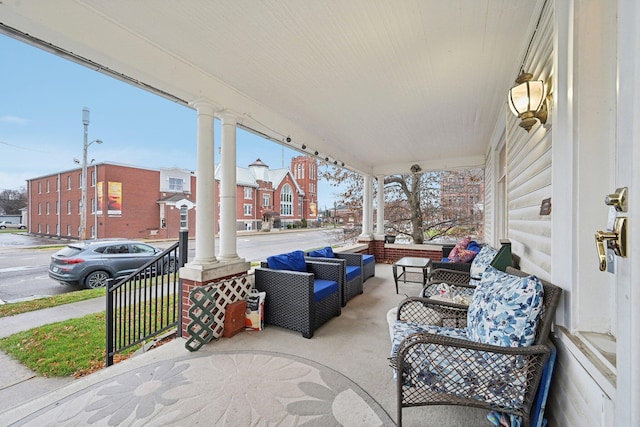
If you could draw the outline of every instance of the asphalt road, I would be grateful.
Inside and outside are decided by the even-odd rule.
[[[55,295],[77,290],[78,288],[60,284],[48,277],[48,268],[51,255],[67,242],[60,240],[28,236],[24,233],[0,233],[0,304],[47,296]],[[304,250],[319,247],[344,243],[344,234],[342,229],[317,229],[301,231],[288,231],[239,235],[237,239],[237,249],[239,256],[249,261],[263,260],[270,255],[300,249]],[[174,242],[151,242],[156,246],[164,249]],[[189,260],[194,256],[195,242],[190,240]],[[216,253],[218,251],[216,239]]]

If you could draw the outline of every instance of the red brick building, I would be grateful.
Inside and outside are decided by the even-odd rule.
[[[292,159],[290,169],[284,168],[271,170],[268,165],[258,159],[246,168],[236,167],[236,176],[237,230],[268,230],[272,228],[283,228],[300,226],[304,220],[310,223],[315,223],[318,217],[317,206],[317,164],[315,158],[304,156],[299,156]],[[215,178],[217,187],[220,179],[220,166],[217,166]],[[220,191],[216,192],[218,203]]]
[[[193,172],[176,168],[170,169],[148,169],[105,162],[88,166],[87,174],[86,238],[124,237],[136,239],[151,238],[177,238],[180,228],[180,206],[186,201],[196,204],[196,178]],[[273,227],[285,227],[299,224],[303,219],[316,221],[317,215],[317,167],[314,159],[302,156],[292,159],[292,168],[272,170],[258,159],[247,169],[237,168],[237,218],[239,230],[262,229],[264,223]],[[79,238],[81,199],[81,168],[27,180],[28,197],[27,228],[30,233],[52,237]],[[196,207],[187,212],[188,229],[191,238],[195,232]],[[216,174],[216,196],[219,207],[219,178]],[[300,181],[295,179],[290,170],[299,171]]]

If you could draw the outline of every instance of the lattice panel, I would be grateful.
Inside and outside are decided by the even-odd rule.
[[[246,299],[250,289],[254,287],[255,280],[253,274],[248,274],[223,281],[213,283],[203,286],[194,288],[190,293],[189,298],[192,303],[189,313],[190,323],[187,327],[190,336],[185,345],[188,350],[196,351],[213,338],[219,338],[223,335],[225,313],[227,305],[237,301]]]

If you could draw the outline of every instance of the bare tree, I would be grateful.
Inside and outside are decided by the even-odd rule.
[[[26,207],[27,203],[26,190],[23,186],[17,190],[5,189],[0,191],[0,212],[9,215],[17,215],[21,214],[20,209]]]
[[[481,170],[474,170],[474,172],[460,171],[462,179],[455,175],[455,182],[449,175],[456,172],[445,172],[441,171],[423,172],[419,165],[413,165],[409,174],[403,174],[387,176],[384,181],[385,195],[385,234],[404,235],[410,236],[415,244],[446,235],[465,234],[471,228],[477,228],[477,214],[481,209],[466,209],[468,201],[456,211],[457,215],[451,215],[451,206],[447,206],[443,201],[443,186],[446,180],[448,194],[456,194],[456,202],[462,202],[462,196],[467,190],[467,183],[476,180],[483,175]],[[333,186],[341,189],[337,195],[345,205],[355,209],[360,209],[362,204],[363,180],[359,174],[327,164],[322,164],[320,175]],[[473,219],[474,227],[468,227],[467,223]],[[374,187],[374,193],[378,189]],[[476,205],[481,206],[480,201]]]

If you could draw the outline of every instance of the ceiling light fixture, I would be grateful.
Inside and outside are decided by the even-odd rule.
[[[307,148],[305,144],[304,143],[301,147],[303,151],[304,150]]]

